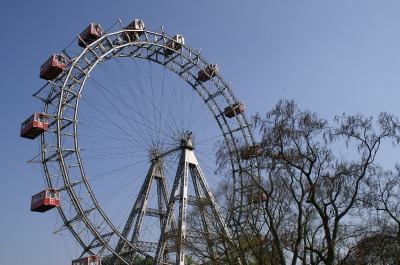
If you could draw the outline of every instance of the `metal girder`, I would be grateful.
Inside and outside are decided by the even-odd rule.
[[[64,158],[70,155],[76,151],[72,149],[67,149],[63,150],[53,151],[54,153],[42,161],[46,163],[49,162],[56,162],[60,161],[60,157]],[[54,160],[52,159],[57,158]]]
[[[89,243],[88,249],[90,249],[98,247],[103,245],[99,239],[95,238],[94,238],[90,244]],[[101,238],[106,241],[109,241],[114,234],[115,233],[112,232],[108,233],[101,235]]]
[[[73,224],[81,220],[82,218],[82,216],[78,214],[75,217],[68,221],[61,227],[54,231],[55,234],[63,230],[69,226],[74,226]],[[97,209],[93,208],[91,209],[85,210],[84,213],[85,215],[89,215],[95,211]]]
[[[169,197],[169,195],[165,178],[163,171],[162,156],[160,156],[155,159],[153,159],[149,170],[143,183],[140,191],[132,208],[131,212],[123,230],[122,235],[125,239],[134,227],[133,230],[130,242],[145,252],[155,252],[157,243],[153,242],[148,242],[139,240],[144,217],[147,216],[159,218],[161,224],[166,214],[166,207]],[[157,183],[158,209],[150,208],[148,206],[149,196],[153,186],[154,181]],[[115,250],[116,253],[125,253],[128,251],[133,251],[120,239]]]
[[[230,237],[229,232],[217,208],[216,202],[208,185],[193,151],[194,147],[191,138],[191,132],[181,141],[181,154],[172,189],[167,209],[166,217],[163,223],[161,237],[157,249],[154,264],[161,264],[166,253],[176,252],[175,264],[184,265],[185,259],[186,245],[189,243],[195,243],[206,244],[211,251],[213,258],[217,255],[213,245],[213,239],[216,237],[210,231],[211,221],[204,208],[207,207],[212,211],[213,218],[226,236]],[[190,229],[187,223],[187,208],[189,204],[196,205],[201,219],[202,227],[201,231]],[[177,229],[170,229],[170,224],[174,215],[175,207],[179,207],[178,225]],[[191,180],[194,192],[194,194],[189,194],[189,180]],[[166,248],[171,245],[175,247],[171,249]]]

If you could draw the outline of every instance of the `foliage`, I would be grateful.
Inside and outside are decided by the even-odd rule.
[[[395,234],[389,234],[383,232],[373,235],[367,236],[358,241],[351,251],[348,256],[344,258],[341,262],[342,265],[360,265],[395,264],[400,264],[400,242]]]
[[[129,259],[131,260],[132,264],[133,265],[151,265],[155,262],[153,260],[133,253]],[[121,264],[117,262],[116,263],[113,255],[110,255],[103,257],[102,262],[103,265],[114,265]]]

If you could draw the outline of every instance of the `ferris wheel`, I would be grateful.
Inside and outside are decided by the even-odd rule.
[[[136,19],[125,27],[121,20],[106,31],[98,23],[91,23],[62,53],[53,55],[41,66],[40,77],[48,81],[33,96],[43,102],[43,111],[34,114],[22,124],[21,137],[33,139],[40,138],[41,153],[37,159],[30,161],[42,164],[48,189],[32,197],[32,210],[44,212],[56,206],[60,215],[59,226],[55,232],[68,231],[82,248],[79,261],[85,257],[101,259],[107,264],[135,264],[140,260],[152,259],[155,264],[184,264],[188,256],[200,264],[218,255],[216,240],[218,234],[229,238],[231,233],[222,209],[224,202],[211,193],[226,176],[217,175],[215,152],[222,145],[228,157],[229,177],[234,185],[243,187],[243,168],[254,170],[253,158],[261,154],[254,141],[249,123],[244,115],[244,103],[237,100],[231,91],[230,84],[223,80],[217,65],[209,63],[195,50],[186,45],[184,37],[180,35],[169,36],[163,30],[159,32],[146,29],[142,20]],[[197,254],[204,251],[210,252],[207,258]],[[240,196],[232,200],[242,201],[244,196]]]

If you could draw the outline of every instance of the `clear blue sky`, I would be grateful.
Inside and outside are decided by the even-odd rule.
[[[0,2],[0,21],[1,43],[0,47],[1,109],[4,119],[0,131],[2,142],[0,209],[0,255],[2,264],[17,265],[70,264],[70,260],[81,252],[68,237],[54,235],[56,213],[37,214],[29,211],[30,196],[44,188],[44,180],[39,168],[25,163],[39,153],[38,142],[19,138],[19,129],[21,122],[41,106],[31,95],[43,85],[44,81],[39,78],[39,67],[51,54],[60,52],[91,22],[99,22],[105,29],[119,18],[128,23],[135,18],[143,18],[147,28],[158,30],[162,24],[168,35],[179,33],[185,36],[185,43],[194,49],[201,48],[203,57],[208,61],[218,64],[223,78],[232,83],[231,87],[238,99],[245,102],[249,116],[257,112],[264,113],[271,109],[280,98],[293,99],[302,107],[316,112],[331,121],[336,114],[353,114],[358,112],[375,116],[382,110],[399,115],[400,83],[400,0],[373,1],[367,0],[338,1],[310,0],[198,1],[103,1],[15,1]],[[399,153],[387,152],[387,159],[392,160]]]

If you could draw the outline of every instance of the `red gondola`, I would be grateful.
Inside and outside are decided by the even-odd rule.
[[[139,19],[136,19],[126,27],[124,28],[127,30],[135,30],[135,32],[131,31],[125,32],[123,35],[124,40],[126,41],[130,40],[134,40],[141,36],[143,34],[142,30],[144,29],[144,23],[143,21]]]
[[[40,192],[33,196],[32,195],[31,206],[31,211],[40,212],[44,212],[60,205],[60,191],[52,188],[48,188],[43,191]]]
[[[166,47],[165,47],[164,51],[167,56],[173,54],[175,51],[180,49],[184,43],[184,37],[178,34],[177,34],[170,40],[166,43]]]
[[[62,55],[58,54],[53,54],[40,68],[40,78],[47,80],[51,80],[55,78],[62,72],[66,69],[66,60]]]
[[[47,114],[43,113],[35,113],[31,116],[21,124],[20,136],[24,138],[33,139],[34,139],[48,129],[48,118]]]
[[[202,82],[204,82],[208,80],[212,77],[219,73],[218,66],[217,64],[210,64],[206,66],[204,70],[200,70],[198,73],[198,80]]]
[[[96,23],[91,23],[79,36],[78,41],[78,45],[81,47],[85,47],[98,39],[103,36],[103,32],[100,25]]]
[[[267,195],[264,193],[252,193],[254,194],[249,194],[247,197],[248,204],[256,204],[267,201]]]
[[[243,113],[245,110],[245,106],[243,102],[238,102],[230,106],[226,107],[224,110],[224,115],[229,118],[231,118],[235,116],[236,115]]]
[[[102,258],[99,256],[95,256],[91,255],[93,256],[89,256],[82,258],[76,259],[72,261],[72,265],[101,265],[102,263]]]
[[[247,160],[256,157],[261,156],[262,152],[262,150],[260,146],[258,145],[255,145],[251,146],[245,147],[240,150],[240,154],[242,159]]]

